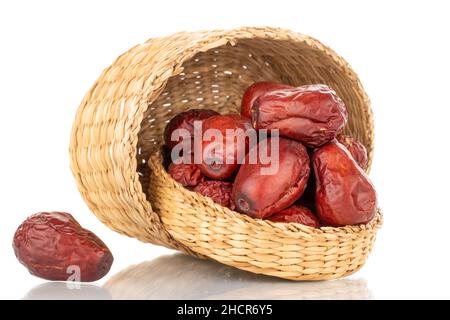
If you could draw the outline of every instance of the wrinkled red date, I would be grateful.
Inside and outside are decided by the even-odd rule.
[[[248,149],[249,141],[247,138],[239,139],[237,135],[229,134],[230,130],[237,133],[239,131],[244,134],[247,130],[254,130],[249,120],[239,115],[229,114],[231,115],[217,115],[204,120],[202,128],[203,132],[203,140],[198,142],[202,145],[194,151],[200,150],[202,157],[201,164],[198,165],[203,174],[209,178],[221,180],[231,177],[235,172],[238,166]],[[223,137],[218,139],[206,137],[208,131],[213,134],[215,130]],[[216,129],[210,132],[209,129]]]
[[[212,199],[215,202],[225,207],[227,207],[234,211],[235,207],[231,197],[232,187],[232,183],[224,181],[215,181],[209,180],[211,181],[204,181],[199,183],[194,189],[194,191]]]
[[[346,123],[348,115],[344,104],[332,89],[325,85],[316,84],[318,85],[308,85],[290,89],[278,90],[264,94],[257,98],[252,107],[252,120],[253,126],[257,129],[279,129],[280,135],[289,138],[299,141],[310,147],[318,147],[335,138],[336,134],[342,130]]]
[[[318,228],[320,227],[320,223],[318,219],[308,208],[300,206],[293,205],[293,206],[287,208],[267,218],[269,220],[276,222],[295,223],[299,223],[304,225],[313,227]]]
[[[260,95],[276,90],[289,88],[293,88],[288,85],[280,84],[269,82],[261,81],[263,82],[257,82],[248,87],[244,93],[241,104],[241,116],[251,119],[251,109],[254,102]]]
[[[204,181],[204,177],[199,168],[194,164],[190,164],[178,163],[180,164],[171,163],[169,166],[168,171],[172,178],[181,184],[185,187],[194,187],[200,182]]]
[[[233,187],[233,200],[238,211],[249,215],[256,218],[265,218],[292,205],[303,193],[307,182],[310,170],[309,158],[305,147],[299,142],[292,140],[280,138],[279,143],[278,166],[277,170],[271,174],[263,174],[261,168],[268,168],[274,164],[268,163],[261,163],[260,158],[256,164],[249,163],[249,155],[247,155],[245,161],[241,166],[236,177]],[[268,139],[259,143],[257,147],[262,148],[261,143],[267,142],[267,150],[272,159],[272,137]]]
[[[323,224],[331,226],[341,226],[367,223],[375,217],[377,200],[375,189],[367,176],[354,160],[346,148],[335,140],[315,151],[312,158],[314,170],[316,178],[316,208],[319,218]]]
[[[178,139],[172,139],[172,134],[175,130],[179,129],[183,129],[187,130],[188,136],[193,139],[194,127],[194,121],[201,121],[210,117],[214,115],[218,115],[218,113],[212,110],[206,109],[192,109],[187,111],[180,113],[173,117],[166,126],[164,132],[164,140],[167,147],[171,149],[176,145],[183,142],[185,138],[181,137]],[[188,142],[191,143],[191,141]]]
[[[72,275],[79,271],[80,281],[90,282],[98,280],[108,273],[113,262],[113,256],[105,244],[94,234],[90,231],[82,228],[72,215],[62,212],[42,212],[31,216],[21,224],[14,235],[13,244],[15,255],[31,274],[48,280],[65,281]]]
[[[346,147],[356,162],[361,168],[366,169],[367,167],[368,160],[367,151],[364,145],[358,141],[356,139],[346,135],[342,134],[341,134],[336,137],[339,142]]]

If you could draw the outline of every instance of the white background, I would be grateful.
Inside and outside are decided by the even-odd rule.
[[[110,273],[95,285],[100,286],[112,276],[130,265],[152,260],[171,251],[116,234],[100,223],[89,211],[79,194],[69,168],[68,148],[71,125],[77,108],[83,96],[99,75],[116,57],[134,45],[152,37],[167,35],[177,31],[267,25],[287,28],[313,36],[330,46],[345,58],[357,72],[372,101],[376,124],[376,149],[371,175],[379,194],[379,202],[385,213],[385,224],[379,234],[375,248],[364,268],[348,280],[315,284],[274,282],[270,287],[254,279],[227,297],[239,298],[243,291],[247,298],[276,296],[277,283],[294,297],[315,296],[329,298],[450,298],[450,233],[449,158],[450,102],[449,88],[450,60],[450,12],[447,1],[283,1],[127,1],[1,1],[0,6],[0,229],[0,298],[22,299],[35,286],[46,282],[30,275],[14,256],[10,241],[16,228],[28,215],[38,211],[59,210],[72,212],[82,225],[94,231],[107,243],[115,256],[115,262]],[[158,273],[144,275],[145,282],[140,293],[133,293],[133,280],[130,287],[119,287],[116,291],[137,297],[157,295],[158,290],[171,291],[175,285],[189,297],[189,281],[201,276],[190,270],[186,280],[182,275],[187,266],[176,257],[157,261],[177,270],[171,282],[157,277]],[[214,286],[224,286],[223,272],[217,272],[217,277],[209,282],[204,290],[214,291]],[[52,295],[52,288],[42,287],[37,291]],[[243,274],[228,281],[243,281]],[[210,272],[220,267],[208,265]]]

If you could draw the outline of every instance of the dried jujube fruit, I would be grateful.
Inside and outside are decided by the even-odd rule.
[[[259,155],[259,150],[256,163],[250,163],[250,154],[247,155],[244,162],[240,168],[234,182],[232,195],[237,211],[247,214],[252,217],[259,218],[265,218],[292,205],[304,192],[310,171],[310,161],[305,147],[300,143],[296,141],[282,138],[279,138],[279,151],[277,156],[272,150],[272,138],[269,138],[261,142],[255,147],[263,150],[267,149],[267,154],[272,160],[271,162],[263,161]],[[262,143],[266,144],[265,148]],[[257,152],[253,150],[249,152]]]
[[[336,137],[339,142],[346,147],[356,162],[361,168],[366,169],[367,167],[368,160],[367,151],[364,145],[360,142],[354,138],[350,136],[342,134],[341,134]]]
[[[108,273],[113,262],[113,256],[105,244],[92,232],[81,227],[79,223],[69,213],[61,212],[42,212],[31,216],[22,223],[15,233],[13,240],[13,249],[18,260],[34,275],[48,280],[63,281],[67,280],[73,274],[76,278],[76,274],[79,270],[80,281],[88,282],[98,280]]]
[[[345,106],[343,102],[332,89],[325,85],[318,84],[314,85],[307,85],[295,88],[279,90],[274,91],[264,94],[257,98],[252,107],[252,124],[257,129],[278,129],[281,136],[293,139],[301,142],[310,147],[318,147],[332,140],[344,127],[347,121],[348,114]]]
[[[320,223],[318,219],[308,208],[300,206],[294,205],[274,214],[267,218],[268,220],[276,222],[293,223],[299,223],[304,225],[313,227],[318,228],[320,227]]]
[[[366,148],[359,141],[342,133],[348,119],[346,107],[334,90],[323,84],[306,85],[298,87],[264,81],[252,84],[244,93],[241,103],[241,114],[219,115],[216,111],[195,109],[184,112],[174,117],[165,128],[164,135],[166,146],[165,166],[171,176],[185,187],[211,198],[218,204],[251,216],[278,222],[299,223],[315,227],[322,225],[333,226],[350,225],[369,222],[376,214],[376,194],[373,186],[363,170],[367,167],[368,159]],[[182,145],[192,158],[192,164],[184,163],[178,164],[176,159],[186,154],[173,154],[178,141],[172,141],[172,133],[177,129],[186,129]],[[201,136],[194,139],[194,120],[200,120],[202,124]],[[261,137],[262,129],[270,131],[270,138]],[[265,147],[267,155],[263,160],[259,150]],[[280,148],[272,150],[275,146],[277,140]],[[279,153],[273,158],[272,151]],[[272,130],[278,130],[280,137]],[[255,163],[254,148],[257,154]],[[269,169],[274,167],[274,159],[276,170]]]
[[[249,139],[244,136],[247,130],[254,130],[249,120],[239,115],[233,114],[228,115],[221,115],[213,116],[203,121],[203,139],[197,143],[201,145],[196,148],[195,152],[200,151],[202,157],[201,162],[198,166],[204,175],[212,179],[222,180],[231,177],[235,172],[249,147]],[[209,137],[208,133],[214,134],[215,132],[220,133],[220,137]]]
[[[291,86],[282,84],[272,83],[273,82],[260,81],[262,82],[257,82],[248,87],[244,93],[241,104],[241,116],[251,119],[251,109],[254,102],[260,95],[276,90],[289,88],[293,88]]]
[[[210,180],[208,181],[204,181],[199,183],[194,189],[194,191],[212,199],[215,202],[225,207],[227,207],[234,211],[235,207],[231,197],[232,187],[232,183],[225,181],[216,181]]]
[[[201,172],[199,168],[193,163],[189,164],[180,163],[178,164],[172,163],[169,165],[168,172],[172,178],[181,184],[185,187],[195,187],[199,183],[205,180],[204,176]]]
[[[201,121],[215,115],[219,114],[215,111],[207,109],[191,109],[184,112],[179,113],[169,121],[165,128],[164,133],[164,140],[167,147],[171,150],[176,144],[185,142],[183,136],[178,139],[172,139],[172,134],[175,130],[180,129],[186,130],[187,135],[189,139],[186,143],[186,147],[187,149],[192,142],[191,139],[193,138],[194,130],[194,121]]]
[[[376,212],[377,198],[374,187],[364,171],[360,168],[346,148],[335,140],[314,151],[312,159],[316,181],[316,208],[318,217],[323,224],[330,226],[339,226],[359,224],[365,224],[374,218]]]

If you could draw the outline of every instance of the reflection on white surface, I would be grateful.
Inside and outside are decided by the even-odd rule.
[[[23,299],[26,300],[83,300],[87,299],[94,300],[111,300],[111,294],[104,288],[89,284],[57,282],[48,282],[39,285],[30,290]]]
[[[258,275],[243,271],[214,262],[194,258],[180,254],[165,256],[127,268],[109,279],[104,286],[110,293],[113,299],[371,299],[371,293],[364,280],[344,279],[330,281],[312,282],[296,282]]]

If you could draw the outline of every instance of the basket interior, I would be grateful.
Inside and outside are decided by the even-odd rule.
[[[349,122],[345,131],[357,138],[367,147],[370,158],[372,147],[372,138],[367,129],[370,124],[369,107],[359,87],[359,83],[348,73],[348,69],[339,64],[329,55],[315,47],[302,42],[254,38],[237,40],[234,46],[228,44],[200,52],[184,62],[182,72],[171,77],[159,97],[149,104],[141,123],[136,154],[137,158],[137,168],[144,192],[148,191],[149,172],[147,161],[150,155],[161,146],[164,127],[171,118],[182,111],[194,108],[205,108],[215,110],[223,114],[239,112],[241,97],[248,86],[257,81],[270,81],[297,86],[314,83],[325,83],[334,89],[346,104],[349,114]]]

